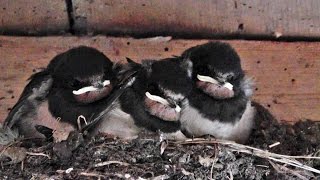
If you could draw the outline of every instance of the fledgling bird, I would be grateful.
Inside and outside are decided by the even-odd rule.
[[[121,138],[130,139],[136,138],[141,129],[146,129],[153,132],[160,131],[164,133],[168,133],[169,138],[176,138],[178,139],[186,137],[180,132],[180,129],[181,103],[190,92],[192,87],[191,84],[191,79],[188,75],[188,71],[191,71],[191,67],[187,64],[172,60],[175,58],[170,58],[157,61],[147,60],[139,64],[130,61],[127,66],[131,67],[134,66],[141,68],[136,77],[135,81],[120,97],[116,106],[105,119],[100,122],[95,131],[97,131],[118,136]]]
[[[250,79],[246,77],[240,63],[240,58],[235,50],[229,44],[220,42],[210,42],[205,44],[199,45],[188,49],[182,54],[182,58],[191,62],[193,68],[192,72],[193,88],[185,103],[185,107],[182,112],[181,121],[182,131],[189,136],[198,137],[196,136],[211,135],[217,138],[235,141],[241,143],[245,143],[249,135],[252,128],[255,114],[255,108],[251,106],[250,99],[253,93],[252,87],[253,83]]]
[[[113,63],[101,52],[93,48],[81,46],[69,50],[54,57],[49,64],[46,69],[31,76],[30,81],[23,91],[18,101],[9,114],[4,123],[4,128],[18,129],[19,134],[27,138],[44,138],[43,132],[40,133],[38,127],[45,127],[54,131],[58,134],[57,141],[64,140],[59,138],[67,137],[68,133],[76,129],[79,124],[84,124],[82,119],[80,123],[78,122],[79,116],[89,119],[104,108],[105,103],[104,98],[109,95],[117,81],[113,67]]]

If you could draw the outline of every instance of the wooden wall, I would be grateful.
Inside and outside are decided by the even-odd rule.
[[[296,121],[302,119],[320,120],[320,42],[283,42],[261,41],[230,40],[229,42],[238,52],[242,60],[242,65],[248,75],[253,77],[256,82],[256,87],[254,99],[270,110],[279,120],[292,121]],[[186,49],[195,45],[207,42],[209,40],[170,40],[170,37],[164,38],[135,39],[131,38],[118,38],[101,36],[89,37],[65,37],[61,36],[49,37],[16,37],[0,36],[0,122],[5,118],[9,110],[16,102],[26,83],[27,78],[35,71],[39,68],[45,67],[52,58],[57,54],[79,45],[86,45],[95,47],[102,51],[114,61],[124,61],[125,57],[129,57],[137,61],[147,58],[156,59],[168,57],[179,54]]]
[[[69,24],[67,8],[64,0],[0,0],[0,34],[33,35],[40,35],[57,34],[57,33],[61,34],[65,33],[69,31]]]
[[[320,39],[320,0],[275,0],[271,1],[259,0],[230,0],[226,1],[220,0],[151,0],[56,0],[52,1],[44,0],[0,0],[0,34],[37,35],[60,34],[70,33],[75,34],[98,34],[134,36],[139,37],[166,35],[177,37],[202,38],[222,37],[227,38],[262,38],[275,39],[279,38],[300,39]]]
[[[98,48],[115,61],[123,60],[127,56],[138,61],[145,58],[162,58],[180,54],[184,50],[189,47],[206,42],[211,38],[217,39],[221,38],[226,39],[243,38],[248,39],[291,40],[295,42],[228,40],[239,52],[242,59],[243,67],[249,75],[255,78],[257,85],[254,98],[270,110],[279,120],[292,121],[303,119],[320,120],[320,42],[297,42],[297,40],[307,40],[320,41],[320,0],[276,0],[272,1],[256,0],[234,0],[230,1],[210,0],[205,1],[193,0],[77,0],[56,0],[52,1],[44,0],[0,0],[0,34],[9,36],[0,36],[0,122],[5,118],[9,110],[13,106],[26,83],[27,78],[39,68],[44,67],[55,55],[75,46],[82,45],[88,45]],[[134,39],[127,36],[137,37],[172,36],[174,40],[169,37],[164,38]],[[52,36],[48,37],[18,37],[13,35],[19,35]],[[66,36],[67,35],[88,35],[85,37]],[[194,40],[180,40],[176,38],[188,38]],[[116,38],[109,35],[122,37]],[[91,36],[97,34],[101,36]]]
[[[162,35],[196,37],[234,36],[237,37],[262,37],[275,38],[279,36],[292,37],[320,37],[320,1],[316,0],[276,0],[272,1],[256,0],[228,0],[230,1],[213,0],[202,1],[196,0],[156,0],[152,1],[144,0],[116,0],[112,1],[98,0],[73,0],[74,7],[75,25],[77,31],[93,33],[95,32],[116,34],[145,35]]]

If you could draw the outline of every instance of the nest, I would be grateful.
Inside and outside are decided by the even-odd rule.
[[[2,154],[0,178],[34,178],[43,179],[47,178],[62,179],[90,179],[94,178],[107,179],[190,179],[307,179],[320,178],[320,159],[319,155],[320,145],[320,124],[313,121],[302,121],[292,125],[278,123],[266,109],[255,103],[258,111],[255,127],[247,145],[238,144],[230,141],[219,140],[211,138],[197,138],[184,141],[160,141],[158,134],[146,132],[142,133],[139,138],[131,141],[125,141],[100,135],[77,145],[67,157],[66,152],[58,152],[54,150],[57,144],[53,142],[35,146],[35,141],[29,140],[20,141],[3,149]]]

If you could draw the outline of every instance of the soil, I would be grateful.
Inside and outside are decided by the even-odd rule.
[[[166,141],[160,142],[159,135],[155,133],[143,132],[138,139],[127,141],[100,135],[89,140],[84,140],[76,134],[70,137],[68,141],[60,143],[45,142],[40,144],[33,141],[24,141],[12,146],[11,159],[7,157],[1,159],[0,174],[0,179],[140,179],[210,179],[210,176],[214,179],[319,179],[320,175],[279,163],[270,162],[266,159],[234,151],[224,145],[203,143],[185,145]],[[247,145],[276,153],[287,155],[320,155],[320,124],[313,121],[302,121],[293,125],[285,124],[279,124],[266,109],[255,103],[258,110],[255,128]],[[320,169],[320,160],[298,160],[301,162],[316,169]],[[269,145],[280,142],[277,146],[269,148]],[[31,154],[31,152],[44,154]],[[16,162],[7,164],[12,160]],[[18,159],[22,157],[23,161]]]

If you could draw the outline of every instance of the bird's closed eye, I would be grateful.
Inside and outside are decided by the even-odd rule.
[[[147,89],[151,94],[156,95],[160,95],[161,94],[160,90],[156,84],[152,83],[153,84],[149,84]]]
[[[203,75],[210,76],[215,73],[213,69],[211,68],[208,67],[210,66],[200,66],[198,69],[199,74]]]
[[[232,75],[227,75],[227,77],[226,77],[228,81],[231,81],[235,79],[236,78]]]
[[[71,87],[74,88],[79,88],[81,86],[81,82],[79,80],[75,79],[73,79],[70,84]]]

